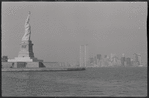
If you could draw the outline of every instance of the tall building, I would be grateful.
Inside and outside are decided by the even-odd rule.
[[[88,58],[88,45],[87,44],[85,45],[80,45],[80,66],[85,66],[85,68],[89,59]]]
[[[104,58],[107,58],[107,55],[105,55]]]
[[[109,56],[107,55],[105,55],[102,62],[102,67],[108,67],[109,65]]]
[[[94,58],[91,57],[90,60],[90,64],[93,64],[94,62]]]
[[[135,65],[133,64],[134,62],[132,58],[131,59],[131,66]]]
[[[80,45],[80,65],[81,67],[84,66],[84,45]]]
[[[94,65],[97,66],[97,56],[95,56],[94,59]]]
[[[121,66],[125,66],[125,57],[123,52],[121,59]]]
[[[116,56],[116,54],[111,53],[110,58],[111,61],[113,61]]]
[[[139,66],[139,62],[138,55],[139,54],[135,53],[133,55],[133,66]]]
[[[139,65],[142,65],[141,54],[138,54],[138,59]]]
[[[133,54],[134,57],[134,61],[138,61],[138,54],[136,53]]]
[[[124,53],[123,52],[122,57],[125,57]]]
[[[113,66],[121,66],[121,60],[115,55],[113,58]]]
[[[101,60],[101,56],[102,58],[101,54],[97,54],[97,59],[100,60]]]
[[[131,58],[127,57],[129,58],[126,58],[126,62],[127,66],[131,66]]]
[[[102,55],[101,54],[97,54],[97,64],[100,68],[101,66]]]

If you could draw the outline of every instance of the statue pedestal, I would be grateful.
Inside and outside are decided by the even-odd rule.
[[[34,58],[33,47],[32,41],[30,40],[28,41],[22,41],[20,45],[20,50],[18,56],[19,57],[29,57]]]
[[[27,41],[22,41],[20,45],[20,50],[17,58],[16,56],[15,59],[8,59],[8,62],[43,62],[43,60],[38,60],[38,59],[34,57],[33,49],[33,45],[31,40]]]
[[[43,60],[40,60],[36,58],[24,57],[15,57],[15,59],[8,59],[8,62],[43,62]]]
[[[14,62],[14,66],[13,64],[12,68],[44,68],[45,67],[42,62]]]

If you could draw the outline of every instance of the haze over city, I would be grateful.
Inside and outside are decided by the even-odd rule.
[[[96,54],[109,55],[112,53],[116,54],[120,58],[124,52],[126,57],[133,57],[133,53],[140,53],[142,56],[142,62],[145,63],[147,62],[147,32],[146,28],[147,16],[147,3],[145,2],[91,2],[72,2],[74,3],[66,2],[37,2],[39,3],[31,2],[27,3],[23,2],[2,2],[2,55],[7,55],[9,58],[13,58],[17,56],[20,48],[21,39],[24,33],[24,26],[25,20],[29,11],[31,11],[31,16],[30,20],[31,28],[31,39],[34,44],[33,48],[35,56],[45,61],[71,62],[75,62],[79,61],[79,51],[80,45],[88,44],[89,51],[88,52],[90,57],[96,55]]]

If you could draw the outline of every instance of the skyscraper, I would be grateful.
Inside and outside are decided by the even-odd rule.
[[[95,56],[94,59],[94,64],[96,67],[97,63],[97,56]]]
[[[126,62],[127,66],[131,66],[131,60],[128,56],[128,58],[126,58]]]
[[[102,57],[101,54],[97,54],[97,65],[100,66],[101,66],[101,61]]]
[[[88,60],[88,47],[87,46],[89,45],[85,44],[87,45],[80,45],[80,66],[85,66],[86,67]]]
[[[103,59],[102,66],[104,67],[108,67],[109,65],[109,56],[107,55],[105,55]]]
[[[138,54],[136,53],[133,54],[133,58],[134,62],[133,60],[133,66],[139,66]]]
[[[111,53],[110,60],[112,63],[114,55]]]
[[[135,65],[133,64],[134,62],[132,58],[131,59],[131,66]]]
[[[94,62],[94,58],[91,57],[90,60],[90,64],[93,64]]]
[[[141,58],[141,54],[138,54],[138,61],[139,65],[143,65],[142,64],[141,61],[142,63]]]
[[[124,54],[122,54],[121,61],[121,66],[125,66],[125,58]]]
[[[84,66],[84,45],[80,45],[80,65],[81,67]]]

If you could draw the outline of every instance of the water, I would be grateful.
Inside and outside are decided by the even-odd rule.
[[[49,72],[2,72],[2,96],[147,96],[147,68],[139,68],[135,67],[137,68],[88,68],[84,71],[69,71]]]

